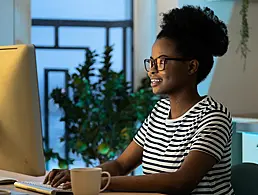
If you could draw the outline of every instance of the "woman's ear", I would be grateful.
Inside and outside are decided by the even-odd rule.
[[[198,60],[194,59],[195,60],[191,60],[188,67],[188,74],[191,75],[192,75],[197,72],[199,65],[199,64]]]

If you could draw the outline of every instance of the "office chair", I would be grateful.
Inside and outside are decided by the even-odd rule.
[[[236,195],[258,195],[258,164],[252,163],[242,163],[240,164],[239,164],[232,166],[232,173],[231,180],[232,186],[234,190]]]

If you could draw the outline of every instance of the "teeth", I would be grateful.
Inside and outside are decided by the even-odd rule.
[[[151,82],[158,82],[162,81],[162,79],[151,79]]]

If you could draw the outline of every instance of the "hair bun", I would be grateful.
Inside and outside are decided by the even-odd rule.
[[[227,51],[229,42],[228,35],[227,27],[224,22],[219,19],[210,8],[206,7],[202,9],[198,6],[188,6],[190,5],[180,8],[176,8],[171,10],[167,13],[163,14],[163,19],[161,25],[160,24],[161,29],[167,32],[173,32],[177,38],[183,37],[181,38],[186,39],[191,43],[198,44],[199,49],[214,56],[223,56]]]
[[[209,28],[207,28],[207,32],[211,46],[211,54],[214,56],[222,56],[227,52],[229,43],[227,27],[223,21],[219,20],[212,10],[207,7],[204,8],[204,13],[206,14],[207,18],[210,22],[209,23]]]

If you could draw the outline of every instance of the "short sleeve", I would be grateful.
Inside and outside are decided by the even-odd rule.
[[[137,132],[133,139],[139,146],[144,147],[144,144],[145,140],[148,127],[148,125],[149,115],[144,121],[140,128]]]
[[[212,110],[205,114],[205,115],[202,119],[201,123],[198,126],[197,132],[192,141],[192,144],[190,150],[197,150],[211,155],[216,158],[217,161],[220,161],[228,145],[231,141],[232,131],[231,126],[232,128],[232,120],[230,114],[227,113],[219,110]]]

